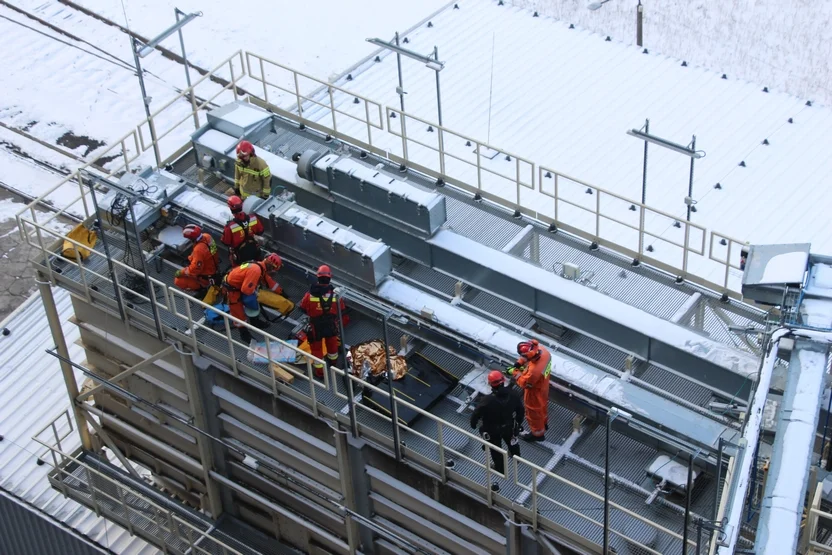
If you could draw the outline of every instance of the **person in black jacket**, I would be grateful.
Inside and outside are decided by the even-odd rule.
[[[525,411],[522,399],[519,393],[510,387],[505,387],[505,378],[503,372],[494,369],[487,375],[488,382],[492,389],[492,393],[481,398],[471,417],[470,424],[472,428],[477,428],[478,424],[482,421],[479,431],[484,439],[497,447],[501,447],[501,442],[505,442],[510,456],[520,456],[518,437],[525,415]],[[504,473],[504,461],[502,456],[499,452],[491,449],[492,467],[497,472]]]

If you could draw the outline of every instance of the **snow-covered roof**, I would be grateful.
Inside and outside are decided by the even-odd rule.
[[[696,134],[696,148],[707,154],[695,163],[693,197],[697,203],[692,222],[751,243],[811,242],[815,252],[832,252],[832,228],[827,223],[832,197],[823,192],[832,172],[832,109],[749,83],[621,42],[613,41],[562,22],[492,0],[461,0],[409,34],[406,48],[428,55],[436,45],[445,67],[440,75],[443,125],[630,199],[641,199],[644,142],[625,134],[650,119],[650,133],[684,145]],[[689,157],[650,144],[647,169],[647,205],[684,217],[690,165]],[[351,80],[339,79],[337,85],[398,109],[396,55],[381,53],[381,62],[370,61],[351,71]],[[435,73],[414,59],[402,58],[406,111],[434,122],[437,118]],[[507,174],[515,162],[505,161]],[[493,92],[491,86],[493,45]]]
[[[132,536],[124,529],[102,517],[52,488],[47,477],[52,464],[37,465],[38,456],[43,454],[44,448],[31,438],[70,406],[63,378],[56,360],[44,350],[54,347],[39,294],[31,297],[0,325],[10,331],[9,336],[0,336],[0,434],[4,439],[0,443],[0,488],[39,511],[61,522],[113,552],[131,555],[149,555],[159,551],[139,538]],[[74,342],[79,338],[79,330],[68,321],[73,314],[70,294],[64,289],[54,289],[54,296],[68,346],[71,358],[80,364],[84,359],[84,350]],[[64,450],[69,453],[81,446],[77,432],[73,432],[62,443]],[[84,376],[77,372],[76,378],[80,384]],[[66,420],[63,425],[66,432]]]

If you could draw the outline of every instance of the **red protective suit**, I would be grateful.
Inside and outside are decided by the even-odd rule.
[[[263,225],[256,215],[235,215],[235,219],[228,221],[224,228],[220,241],[228,247],[231,264],[235,266],[250,261],[262,259],[262,253],[256,241],[255,237],[264,233]]]
[[[248,321],[241,297],[255,295],[261,285],[265,285],[270,291],[279,291],[279,284],[271,278],[266,271],[264,262],[253,262],[243,264],[232,269],[224,278],[223,285],[226,291],[230,314],[242,321]],[[241,327],[238,323],[234,322],[235,327]]]
[[[175,286],[181,289],[195,291],[209,287],[209,279],[217,274],[218,270],[219,257],[216,243],[208,233],[202,233],[195,243],[189,259],[189,266],[177,272],[178,276],[175,276],[174,281]]]
[[[549,393],[549,376],[551,372],[551,354],[544,346],[538,346],[540,355],[533,360],[528,361],[525,368],[516,381],[517,385],[524,391],[524,403],[526,411],[526,418],[532,435],[539,437],[544,435],[547,421]]]
[[[299,306],[310,318],[310,333],[309,338],[311,354],[321,360],[324,355],[324,345],[326,349],[326,358],[331,363],[337,361],[340,342],[339,331],[337,320],[338,302],[342,312],[346,309],[344,301],[335,294],[333,288],[330,284],[316,284],[312,285],[301,301]],[[320,378],[323,374],[323,364],[315,363],[315,372]]]

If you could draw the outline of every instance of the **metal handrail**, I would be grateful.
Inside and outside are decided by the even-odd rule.
[[[74,477],[66,467],[70,464],[83,468],[89,477],[86,483],[92,494],[89,501],[93,503],[97,514],[112,512],[107,508],[102,506],[101,496],[122,507],[126,520],[143,519],[162,529],[184,543],[206,554],[215,553],[214,549],[220,549],[223,554],[243,555],[241,552],[193,525],[141,493],[125,484],[92,467],[75,456],[65,452],[59,446],[49,444],[37,436],[65,415],[69,418],[68,411],[64,411],[34,437],[35,441],[53,453],[53,461],[60,455],[61,463],[53,466],[59,480],[63,482],[61,476]],[[125,498],[124,490],[148,505],[153,513],[153,518],[133,507]],[[107,482],[119,493],[117,498],[111,495],[103,488],[97,486],[103,481]],[[196,543],[215,548],[210,550],[197,547]],[[181,534],[180,525],[187,533],[187,537]],[[167,545],[169,541],[158,536]],[[193,538],[194,534],[199,538],[196,542]],[[96,476],[94,480],[89,478],[90,475]]]
[[[536,187],[535,171],[535,163],[527,159],[474,138],[454,131],[446,127],[388,106],[387,110],[388,122],[391,116],[397,115],[400,122],[401,131],[397,131],[388,123],[388,132],[397,137],[401,138],[403,154],[409,152],[407,143],[411,142],[439,153],[439,166],[440,174],[447,175],[447,157],[476,169],[477,178],[475,191],[482,196],[483,190],[483,172],[490,174],[514,183],[515,189],[514,209],[524,208],[521,197],[522,188],[534,191]],[[482,149],[488,149],[510,158],[513,162],[514,174],[501,172],[483,165],[482,158]],[[437,139],[437,146],[416,139],[407,134],[407,120],[412,120],[435,130]],[[474,162],[452,152],[446,147],[446,134],[458,140],[460,145],[464,141],[467,149],[473,147]],[[529,180],[525,181],[522,177],[521,165],[528,170]]]
[[[337,133],[338,123],[336,113],[366,125],[368,141],[372,146],[372,129],[384,130],[382,105],[368,98],[296,70],[269,59],[247,51],[246,60],[249,78],[262,83],[264,101],[269,102],[269,86],[293,96],[295,100],[295,112],[285,109],[285,113],[290,114],[300,121],[306,121],[304,104],[310,104],[328,110],[332,125],[333,133]],[[338,109],[335,101],[334,90],[356,100],[364,106],[364,119],[344,110]],[[270,81],[266,76],[266,64],[291,73],[294,90]],[[319,101],[316,96],[305,95],[301,92],[299,78],[304,78],[325,88],[327,92],[328,103]],[[252,59],[259,63],[260,76],[256,75],[252,70]],[[370,106],[377,115],[378,124],[371,116]]]
[[[83,172],[87,171],[105,179],[112,177],[124,171],[130,171],[132,163],[151,148],[158,151],[160,141],[166,137],[191,117],[194,121],[194,130],[199,128],[198,113],[223,93],[231,89],[237,99],[237,85],[246,75],[241,49],[231,55],[187,89],[183,90],[154,112],[149,119],[142,120],[136,127],[109,145],[94,158],[68,175],[28,204],[16,214],[19,223],[21,214],[28,212],[33,222],[37,222],[36,208],[40,206],[48,208],[50,215],[43,223],[47,223],[65,212],[80,201],[83,205],[85,219],[91,215],[86,199],[90,193],[83,181]],[[166,113],[182,99],[188,100],[192,105],[189,112],[157,137],[155,141],[146,142],[142,130],[143,126],[148,125],[155,127],[155,121],[161,114]],[[226,67],[230,68],[232,79],[222,86],[220,90],[203,102],[197,104],[195,90],[199,86],[215,76],[216,72]],[[56,207],[47,203],[46,199],[58,189],[71,181],[77,182],[81,193],[62,207]],[[114,162],[117,157],[123,162],[117,165],[110,164],[111,169],[104,169],[98,165],[99,161],[112,157]],[[240,75],[236,77],[234,69],[234,59],[239,57]],[[118,149],[118,154],[112,154]]]
[[[603,529],[604,524],[558,501],[539,492],[536,486],[538,474],[575,489],[583,494],[603,503],[604,497],[521,457],[508,458],[508,453],[504,448],[495,446],[481,437],[446,421],[394,395],[397,407],[406,408],[435,423],[437,427],[437,439],[427,436],[403,423],[399,425],[409,432],[436,446],[439,452],[439,465],[442,482],[448,480],[445,453],[449,452],[457,459],[467,461],[482,469],[486,475],[487,500],[490,506],[493,502],[490,487],[492,475],[508,480],[513,479],[513,484],[530,493],[532,498],[532,506],[536,509],[541,498],[588,521]],[[443,432],[446,428],[464,436],[483,447],[485,462],[475,460],[461,452],[443,444]],[[610,501],[610,507],[623,513],[649,527],[680,541],[684,541],[684,536],[652,521],[617,503]],[[346,372],[351,384],[355,383],[377,395],[384,396],[390,403],[390,395],[388,391],[368,383],[351,373]],[[611,532],[629,543],[655,555],[663,554],[611,528]],[[490,468],[490,453],[492,449],[503,457],[504,472],[500,473]],[[392,424],[393,419],[369,407],[354,403],[354,407],[362,409]],[[331,381],[335,386],[335,394],[346,401],[347,395],[337,390],[338,381],[334,376],[345,376],[344,370],[333,368],[334,377]],[[529,486],[522,482],[520,477],[520,467],[526,467],[530,470],[531,480]],[[508,473],[508,461],[514,461],[514,471],[513,476]],[[533,510],[533,528],[537,530],[537,511]],[[694,541],[688,539],[688,544],[692,547],[697,546]]]
[[[338,388],[338,378],[348,377],[349,390],[354,390],[355,383],[389,400],[389,392],[367,383],[351,373],[333,366],[324,375],[323,383],[313,378],[313,362],[325,364],[323,360],[313,356],[284,341],[227,314],[221,314],[225,322],[225,334],[211,328],[194,318],[192,305],[204,310],[214,307],[152,278],[154,284],[164,289],[169,300],[166,304],[158,303],[159,308],[177,317],[187,319],[195,351],[198,355],[202,347],[196,337],[196,330],[202,329],[226,341],[232,354],[232,365],[236,363],[235,349],[254,350],[231,337],[231,330],[235,323],[264,336],[269,343],[276,342],[294,351],[306,364],[306,373],[300,372],[292,365],[271,361],[300,378],[310,382],[309,395],[298,392],[306,400],[306,405],[316,416],[320,415],[323,404],[317,400],[316,389],[330,390],[339,398],[347,400],[352,391],[345,393]],[[485,474],[485,500],[491,506],[495,501],[490,486],[495,477],[512,480],[508,470],[508,453],[504,448],[494,446],[480,437],[424,410],[396,396],[393,401],[399,407],[411,410],[435,423],[437,427],[436,439],[402,424],[408,432],[434,445],[439,453],[439,467],[443,482],[452,479],[445,463],[451,459],[464,460],[483,470]],[[525,459],[514,457],[515,467],[513,483],[532,494],[533,507],[537,508],[543,499],[560,507],[561,503],[540,492],[535,485],[538,474],[553,479],[597,500],[603,501],[603,497]],[[450,430],[483,447],[483,461],[476,460],[446,444],[443,435],[444,430]],[[622,506],[611,501],[610,506],[655,529],[676,539],[681,539],[681,535],[654,523]],[[262,382],[269,381],[274,395],[279,394],[275,374],[270,371],[271,379],[267,380],[263,374],[237,365],[232,369],[236,376],[243,374]],[[111,282],[121,290],[128,291],[133,295],[140,295],[108,277],[87,269],[76,261],[64,259],[67,264],[76,266],[102,280]],[[502,474],[490,468],[490,453],[492,449],[503,457],[505,470]],[[531,484],[526,484],[519,479],[518,467],[528,467],[533,477]],[[62,237],[60,232],[51,230],[23,218],[23,222],[53,236]],[[366,410],[391,423],[390,418],[367,407],[352,402],[353,410]],[[656,552],[621,533],[611,529],[612,533],[652,553]],[[136,270],[114,259],[115,268],[132,271]],[[594,519],[578,512],[586,521],[598,524]],[[177,307],[177,297],[186,305],[184,310]],[[93,250],[90,256],[106,257],[103,253]],[[79,248],[85,246],[75,240],[66,239]],[[44,249],[43,253],[46,260],[54,254]],[[373,438],[362,433],[363,428],[358,426],[359,434],[368,439]],[[35,242],[31,246],[39,249],[39,243]],[[90,299],[92,294],[87,290],[86,294]]]
[[[616,251],[735,298],[741,298],[739,291],[732,289],[727,277],[719,283],[688,271],[692,255],[725,267],[725,262],[705,254],[705,244],[710,232],[705,227],[688,221],[681,217],[645,205],[637,201],[600,188],[495,146],[395,108],[385,106],[386,121],[395,116],[400,120],[399,129],[387,124],[387,133],[401,142],[400,152],[393,152],[373,142],[370,126],[382,130],[385,124],[377,125],[369,117],[369,108],[364,119],[336,108],[332,98],[332,90],[337,91],[363,102],[365,107],[378,104],[363,96],[246,51],[249,76],[262,83],[265,103],[273,110],[300,123],[311,124],[321,130],[352,144],[361,145],[363,140],[339,130],[335,113],[342,114],[367,126],[368,140],[371,150],[494,202],[552,224]],[[554,195],[543,188],[545,174],[551,174],[555,179],[562,178],[599,192],[593,209],[580,205],[556,191]],[[558,203],[566,203],[595,215],[595,233],[570,225],[559,217]],[[639,224],[635,225],[602,210],[601,194],[637,208]],[[671,263],[646,253],[647,238],[661,241],[681,250],[681,261]],[[678,223],[683,239],[677,240],[647,229],[647,215],[669,219]],[[505,173],[488,167],[482,163],[482,149],[491,149],[513,160],[514,173]],[[604,233],[601,228],[601,221],[613,222],[636,232],[638,245],[634,249],[621,244],[619,234]],[[294,88],[279,85],[268,80],[265,75],[264,63],[272,64],[291,74]],[[490,191],[484,181],[484,173],[514,184],[514,194],[508,197]],[[537,198],[523,199],[523,189],[555,199],[554,218],[539,211]],[[298,77],[311,80],[325,88],[331,98],[328,104],[319,100],[322,91],[308,95],[301,92]],[[273,104],[269,98],[267,85],[295,97],[295,107],[290,109]],[[430,127],[436,134],[435,144],[419,139],[407,131],[408,120],[419,123],[421,127]],[[475,187],[466,180],[453,177],[449,161],[466,166],[476,171]],[[413,156],[408,142],[437,153],[437,164],[433,166],[423,164],[421,159]],[[448,137],[471,143],[472,160],[447,148]],[[304,112],[304,102],[330,110],[328,114],[310,121]],[[260,64],[260,76],[252,70],[252,60]]]
[[[154,125],[153,119],[174,106],[176,100],[188,95],[192,108],[190,115],[195,116],[195,125],[198,125],[198,111],[206,106],[210,100],[196,106],[192,93],[193,89],[214,73],[209,73],[190,88],[155,112],[149,121],[145,121],[109,147],[99,157],[60,182],[21,211],[18,215],[18,222],[21,233],[32,247],[41,250],[50,279],[55,283],[56,279],[53,273],[51,258],[56,255],[44,244],[44,235],[57,237],[62,240],[67,240],[77,247],[87,247],[44,226],[59,214],[63,213],[76,203],[82,200],[87,218],[91,216],[86,201],[87,189],[84,185],[81,169],[95,170],[94,165],[102,157],[120,146],[123,163],[109,172],[110,177],[125,169],[129,169],[129,165],[150,148],[158,149],[160,139],[170,134],[174,129],[188,119],[183,119],[166,131],[151,144],[146,144],[142,137],[142,125]],[[448,177],[445,173],[445,163],[449,160],[459,160],[478,168],[477,190],[485,198],[490,198],[507,206],[527,212],[532,210],[523,205],[520,193],[522,189],[549,196],[543,189],[542,167],[538,167],[538,179],[535,179],[534,163],[442,127],[434,126],[437,131],[440,167],[438,172],[429,168],[422,169],[428,174]],[[203,329],[217,337],[224,338],[231,356],[232,371],[237,375],[243,373],[260,381],[270,383],[273,393],[277,396],[279,388],[273,371],[267,372],[272,375],[270,381],[262,374],[246,367],[237,365],[235,353],[240,348],[251,351],[249,347],[232,338],[231,331],[236,324],[264,336],[268,346],[273,342],[277,342],[295,351],[306,363],[306,372],[301,372],[291,365],[270,361],[301,379],[306,379],[310,384],[308,397],[304,392],[297,392],[309,409],[317,416],[325,406],[317,400],[316,391],[320,389],[331,389],[341,398],[346,398],[345,394],[338,391],[338,380],[329,378],[339,375],[344,377],[345,373],[342,369],[331,368],[332,375],[325,371],[323,384],[314,379],[312,366],[313,361],[325,365],[324,361],[296,348],[282,340],[255,328],[226,314],[222,314],[225,334],[210,328],[193,316],[192,305],[204,309],[213,308],[203,302],[169,286],[163,282],[150,277],[155,296],[155,288],[161,288],[165,299],[165,304],[159,303],[159,307],[174,316],[187,320],[195,352],[205,349],[196,337],[196,330]],[[492,475],[506,478],[506,474],[498,474],[490,469],[489,458],[490,450],[494,449],[506,457],[505,450],[493,447],[489,442],[484,451],[484,463],[474,460],[446,445],[443,436],[443,430],[455,430],[483,445],[487,444],[482,439],[471,433],[414,406],[399,398],[394,398],[393,402],[413,410],[437,423],[437,440],[408,427],[408,431],[437,446],[440,454],[440,471],[444,480],[448,480],[448,474],[444,464],[447,453],[480,466],[484,469],[487,481],[485,495],[487,502],[492,505],[493,498],[490,486]],[[377,125],[369,119],[369,107],[370,102],[380,110],[382,106],[370,100],[335,86],[326,84],[330,97],[330,103],[327,107],[332,111],[333,125],[332,131],[333,136],[342,137],[347,141],[358,141],[337,131],[336,113],[345,115],[368,126],[368,135],[371,128],[384,129],[383,120]],[[36,206],[43,205],[47,196],[74,178],[78,183],[82,194],[65,206],[57,213],[44,222],[38,222],[35,210]],[[249,77],[258,80],[250,71],[250,66],[252,59],[260,61],[264,96],[268,92],[267,86],[277,86],[268,82],[262,69],[267,62],[293,73],[294,77],[296,99],[300,108],[298,116],[282,109],[280,113],[303,122],[301,99],[312,101],[301,94],[298,82],[299,76],[324,84],[324,82],[294,71],[287,67],[246,52],[246,61],[249,65]],[[75,261],[63,259],[68,264],[73,265],[79,269],[80,285],[89,302],[95,298],[87,281],[88,274],[114,285],[116,293],[120,295],[127,291],[142,298],[149,299],[130,290],[118,282],[117,276],[105,276],[87,268],[78,255],[77,248]],[[515,158],[515,172],[513,176],[500,174],[483,167],[480,154],[483,147],[495,149]],[[516,196],[513,202],[502,199],[482,188],[482,169],[515,183]],[[536,477],[541,474],[577,488],[581,487],[523,459],[516,459],[515,464],[528,466],[535,479],[530,486],[520,482],[515,471],[514,482],[525,490],[531,489],[533,503],[535,508],[541,499],[556,502],[537,491]],[[445,134],[476,143],[477,163],[473,164],[446,150],[444,144]],[[685,243],[673,243],[685,250],[685,258],[690,253],[702,256],[704,252],[704,228],[695,224],[691,224],[685,228]],[[333,90],[349,94],[353,97],[364,99],[366,119],[362,119],[336,108],[332,94]],[[640,222],[638,229],[640,236],[639,254],[643,254],[643,236],[657,236],[645,230],[644,218],[646,213],[672,218],[673,216],[629,200],[622,196],[592,187],[596,191],[619,201],[628,202],[640,207]],[[213,98],[232,87],[236,98],[236,84],[246,76],[243,69],[239,78],[234,76],[233,60],[242,53],[237,52],[217,67],[214,72],[227,65],[232,71],[232,81],[218,93]],[[695,229],[703,234],[702,246],[694,249],[690,242],[690,229]],[[596,208],[594,212],[597,223],[601,217],[621,224],[619,220],[601,212],[601,201],[596,199]],[[113,259],[113,267],[139,274],[136,269]],[[394,112],[399,114],[403,121],[408,118],[421,122],[429,122],[389,108],[387,114]],[[709,258],[716,262],[721,262],[714,257],[713,248],[714,237],[725,237],[712,231]],[[521,176],[521,163],[528,166],[531,177],[530,181],[525,181]],[[390,136],[401,137],[405,146],[408,140],[406,136],[406,126],[403,123],[401,136],[389,129]],[[381,395],[388,395],[387,392],[361,381],[362,388],[371,387]],[[645,523],[665,533],[676,534],[646,520]],[[346,372],[349,377],[347,386],[352,389],[355,381],[361,380]],[[553,175],[579,183],[583,182],[553,171]],[[177,296],[184,300],[184,311],[177,308],[176,300]],[[558,201],[570,203],[569,199],[560,199],[557,192],[554,196],[556,206]],[[365,407],[352,404],[352,410],[370,410]],[[599,234],[601,226],[596,223],[596,239],[603,239]],[[474,190],[459,180],[454,181],[461,187]],[[91,256],[107,257],[102,253],[92,250]],[[27,226],[32,226],[33,234],[27,233]],[[731,265],[730,255],[723,264]],[[402,160],[409,162],[406,151]],[[534,210],[535,214],[543,220],[543,215]],[[129,149],[131,137],[135,148]],[[28,209],[31,220],[24,214]],[[615,246],[614,242],[604,241],[609,244]],[[385,417],[374,411],[377,416]],[[368,139],[372,142],[372,135]],[[680,537],[677,533],[674,537]]]

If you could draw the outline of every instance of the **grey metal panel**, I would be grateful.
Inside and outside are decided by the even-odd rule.
[[[430,247],[423,239],[414,236],[401,229],[387,224],[364,212],[360,212],[359,206],[340,203],[332,203],[333,219],[341,223],[352,227],[371,237],[378,237],[393,248],[425,264],[429,264],[430,258]]]
[[[342,157],[329,164],[328,177],[328,185],[330,190],[344,199],[374,211],[376,215],[394,220],[398,223],[424,236],[431,236],[446,220],[446,208],[444,196],[430,192],[352,159]]]
[[[536,302],[530,306],[536,307],[538,312],[551,317],[579,330],[607,340],[623,349],[646,359],[651,358],[650,341],[647,337],[623,323],[612,320],[580,308],[565,298],[559,297],[539,289],[536,293]],[[552,289],[557,290],[557,277],[552,273]]]
[[[389,246],[376,239],[354,230],[346,228],[343,224],[325,218],[295,204],[272,198],[260,205],[254,213],[268,221],[271,236],[285,249],[300,258],[313,264],[325,259],[333,270],[371,288],[375,286],[392,271],[392,256]]]
[[[539,280],[532,285],[524,281],[522,262],[493,249],[486,249],[474,241],[444,229],[430,241],[432,266],[493,293],[515,301],[540,315],[547,316],[569,327],[602,339],[624,350],[661,365],[671,368],[724,392],[729,395],[740,396],[746,395],[753,382],[747,377],[704,358],[693,355],[682,347],[663,343],[642,330],[633,329],[638,326],[645,327],[644,322],[619,321],[618,315],[613,317],[582,306],[570,296],[569,291],[560,291],[568,282],[552,273],[545,290]],[[644,314],[644,318],[653,318],[662,325],[677,327],[691,338],[707,339],[666,321]],[[512,262],[512,272],[501,266],[504,262]],[[727,355],[734,349],[724,346]],[[589,294],[602,295],[588,290]],[[632,314],[637,312],[627,307]],[[751,356],[738,350],[744,356]]]
[[[450,251],[431,244],[431,266],[440,269],[489,291],[507,297],[527,307],[536,307],[536,291],[526,284],[515,278],[492,271],[490,267],[460,258],[460,253]]]
[[[499,552],[505,550],[506,540],[502,535],[487,528],[447,507],[442,505],[407,485],[372,467],[367,467],[366,471],[370,479],[372,490],[381,495],[432,522],[438,527],[450,530],[461,537],[491,552]]]
[[[236,101],[210,111],[207,116],[209,127],[238,138],[245,138],[250,141],[254,142],[271,129],[271,122],[272,114],[263,109],[243,101]]]
[[[11,555],[100,555],[108,552],[64,525],[60,524],[47,515],[37,511],[0,491],[0,553]]]

